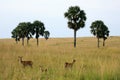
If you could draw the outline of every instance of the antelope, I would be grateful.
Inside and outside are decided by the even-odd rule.
[[[39,66],[42,72],[47,72],[47,69],[43,68],[43,66]]]
[[[74,59],[72,63],[65,62],[65,68],[72,68],[73,64],[77,61]]]
[[[23,62],[22,57],[18,56],[19,59],[21,63],[24,67],[29,66],[32,68],[33,62],[31,61],[24,61]]]

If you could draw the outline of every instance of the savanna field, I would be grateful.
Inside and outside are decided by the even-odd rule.
[[[120,80],[120,37],[109,37],[106,41],[106,45],[104,48],[102,45],[102,40],[100,40],[100,48],[97,48],[97,39],[94,37],[86,37],[84,38],[77,38],[77,46],[75,49],[73,46],[73,38],[51,38],[47,40],[43,39],[39,39],[39,46],[37,47],[36,43],[36,39],[31,39],[28,46],[25,39],[25,46],[22,46],[22,44],[20,41],[17,45],[14,39],[0,39],[0,80]],[[33,67],[28,66],[24,68],[22,64],[20,62],[18,56],[22,56],[24,61],[29,61],[27,60],[33,61]],[[65,62],[67,62],[71,63],[75,58],[76,62],[73,64],[72,68],[65,68]],[[40,66],[43,66],[44,69],[47,69],[47,71],[41,71]]]

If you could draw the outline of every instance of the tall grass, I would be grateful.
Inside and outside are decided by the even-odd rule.
[[[96,38],[90,38],[92,37],[88,38],[77,38],[77,48],[74,48],[73,45],[73,39],[71,38],[59,38],[55,39],[53,38],[48,40],[40,39],[40,43],[38,47],[37,48],[36,41],[37,40],[30,40],[30,41],[29,45],[22,46],[20,41],[17,45],[13,39],[0,39],[0,80],[120,80],[120,37],[110,37],[106,42],[106,46],[104,47],[102,47],[102,41],[101,39],[101,44],[99,50],[97,47],[97,42]],[[18,60],[18,56],[23,56],[23,60],[32,60],[33,62],[33,68],[27,67],[23,68],[23,66]],[[64,63],[67,62],[72,62],[73,59],[77,60],[76,61],[72,69],[65,69],[64,67]],[[39,65],[42,65],[43,67],[48,69],[47,72],[42,72],[40,69]]]

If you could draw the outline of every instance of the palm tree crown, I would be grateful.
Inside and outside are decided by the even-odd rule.
[[[33,24],[33,34],[36,34],[36,38],[38,38],[41,34],[43,36],[45,28],[43,23],[40,21],[34,21]]]
[[[72,5],[68,10],[68,12],[65,12],[64,16],[68,19],[68,27],[71,29],[73,29],[77,31],[79,29],[84,27],[85,26],[86,16],[85,12],[83,10],[79,10],[81,9],[77,6],[73,7]]]
[[[44,37],[47,41],[48,37],[49,39],[50,33],[49,31],[45,31],[44,33]]]

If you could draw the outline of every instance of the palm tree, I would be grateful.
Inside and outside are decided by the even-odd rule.
[[[69,28],[74,30],[74,47],[76,47],[76,33],[79,29],[84,27],[85,26],[86,16],[85,12],[78,7],[80,6],[72,6],[70,7],[69,7],[68,11],[64,13],[64,15],[68,20],[68,26]]]
[[[91,27],[91,32],[93,35],[97,37],[98,41],[98,49],[99,47],[99,39],[102,38],[103,38],[103,47],[105,45],[105,41],[109,35],[109,31],[107,27],[104,23],[104,22],[100,20],[96,20],[98,21],[95,21],[91,24],[90,29]]]
[[[33,22],[33,29],[32,33],[34,36],[34,33],[37,40],[37,47],[39,44],[39,40],[38,39],[40,35],[43,36],[44,35],[44,31],[45,29],[44,25],[41,21],[37,21],[37,20]]]
[[[48,31],[44,31],[44,36],[46,40],[49,38],[50,34],[50,32]]]
[[[103,42],[103,46],[105,46],[105,41],[109,35],[109,32],[111,31],[109,31],[107,26],[105,25],[103,25],[102,28],[102,34]]]
[[[27,24],[24,22],[20,23],[19,24],[17,27],[18,28],[19,38],[22,38],[22,44],[24,47],[24,39],[26,36],[27,31],[26,28]]]
[[[12,29],[14,30],[10,33],[12,33],[12,38],[16,38],[15,39],[17,45],[18,41],[20,41],[19,33],[18,32],[18,28],[14,28],[16,29]]]
[[[27,44],[29,44],[30,37],[31,39],[32,37],[32,27],[33,27],[31,22],[27,22],[26,24],[26,28],[25,26],[26,30],[25,28],[26,32]]]

